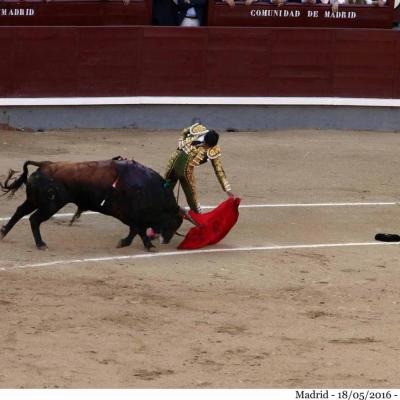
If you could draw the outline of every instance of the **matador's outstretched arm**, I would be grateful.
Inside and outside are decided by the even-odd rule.
[[[221,186],[223,190],[229,194],[231,193],[231,187],[226,177],[226,175],[222,166],[221,158],[219,155],[217,158],[211,159],[211,162],[213,166],[216,175]]]

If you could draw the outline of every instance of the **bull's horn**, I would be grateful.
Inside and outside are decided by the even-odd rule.
[[[198,227],[199,227],[203,226],[199,224],[189,215],[189,213],[181,207],[179,209],[179,215],[180,215],[185,219],[192,223],[194,225]]]

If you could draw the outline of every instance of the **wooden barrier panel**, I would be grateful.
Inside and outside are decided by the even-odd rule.
[[[400,2],[399,0],[397,0],[395,4],[397,5],[397,6],[394,12],[394,22],[398,23],[399,25],[400,21],[400,5],[398,5]]]
[[[152,16],[152,0],[130,0],[129,4],[125,5],[122,0],[51,0],[47,1],[37,0],[26,0],[22,1],[14,0],[0,0],[0,26],[64,26],[68,25],[89,26],[118,25],[147,25],[151,24]]]
[[[400,32],[395,30],[353,29],[350,34],[348,29],[300,28],[247,28],[207,27],[203,28],[123,27],[0,27],[0,98],[14,97],[157,96],[202,96],[329,97],[400,98]]]
[[[398,65],[397,52],[399,41],[397,35],[393,35],[391,31],[382,31],[380,35],[370,35],[367,29],[362,31],[352,31],[351,39],[344,31],[336,31],[335,46],[333,55],[334,65],[332,81],[332,90],[340,97],[370,97],[368,93],[374,92],[376,97],[385,98],[392,98],[396,96],[395,89],[398,74],[393,67]]]
[[[310,5],[295,3],[286,3],[279,7],[267,2],[260,1],[248,6],[241,2],[237,1],[235,7],[231,8],[227,4],[220,1],[210,0],[208,4],[208,26],[246,26],[269,27],[273,26],[286,27],[329,27],[352,28],[392,28],[393,24],[394,16],[393,0],[389,0],[385,6],[380,7],[372,5],[340,5],[337,12],[332,12],[332,6],[321,4]]]

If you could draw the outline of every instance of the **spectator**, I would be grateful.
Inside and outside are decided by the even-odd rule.
[[[373,5],[382,7],[382,6],[386,5],[386,0],[348,0],[348,4],[354,4],[369,5]]]
[[[366,2],[366,4],[371,5],[375,5],[381,7],[385,5],[386,5],[386,0],[365,0]]]
[[[174,26],[178,25],[177,17],[178,11],[178,6],[171,0],[153,0],[153,16],[152,21],[153,25],[170,26]]]
[[[265,0],[261,0],[265,2],[269,2],[273,5],[278,7],[283,5],[288,0],[271,0],[267,1]],[[248,5],[254,4],[252,3],[259,1],[257,0],[245,0],[245,5],[250,6]],[[298,0],[300,1],[302,0]],[[292,0],[291,2],[293,2]]]
[[[331,4],[332,6],[332,12],[337,12],[339,8],[339,5],[347,3],[346,2],[346,0],[321,0],[321,3],[326,5]]]
[[[177,16],[177,24],[181,26],[191,27],[197,26],[201,26],[205,25],[206,16],[207,10],[207,0],[173,0],[177,2],[178,9]]]

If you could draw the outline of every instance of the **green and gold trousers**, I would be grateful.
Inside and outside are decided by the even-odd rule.
[[[202,211],[201,210],[198,200],[196,186],[193,172],[194,168],[191,164],[191,156],[180,150],[176,150],[168,162],[165,175],[165,179],[173,190],[179,180],[185,195],[188,204],[191,210],[198,213]]]

